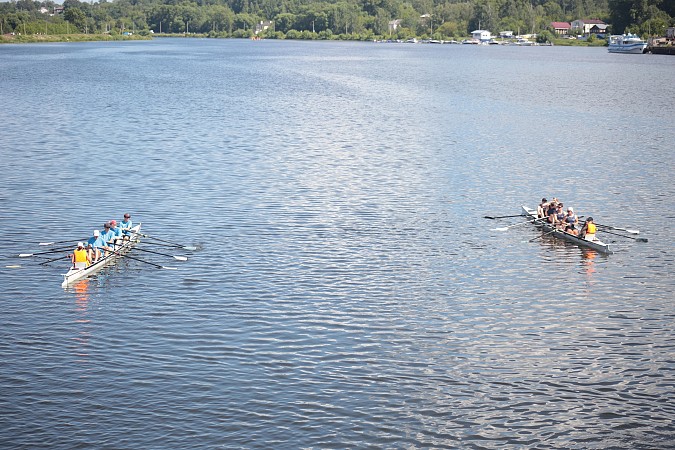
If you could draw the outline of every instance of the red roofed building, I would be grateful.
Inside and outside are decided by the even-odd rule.
[[[556,34],[561,35],[566,35],[568,34],[571,27],[570,23],[564,22],[551,22],[550,26]]]

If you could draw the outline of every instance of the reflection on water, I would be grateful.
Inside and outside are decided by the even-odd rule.
[[[91,280],[85,278],[78,281],[71,286],[71,290],[74,294],[75,298],[75,310],[76,314],[75,323],[79,325],[75,329],[78,335],[72,339],[76,342],[75,353],[77,357],[76,362],[81,363],[87,362],[89,351],[88,349],[91,336],[90,325],[91,321],[88,312],[90,297],[89,289]]]
[[[583,249],[582,254],[582,266],[587,277],[587,282],[592,282],[592,276],[595,272],[595,260],[598,256],[598,252],[592,249]]]
[[[90,279],[84,278],[75,283],[71,288],[75,295],[75,301],[77,306],[76,311],[81,312],[86,312],[87,307],[89,300],[89,287]]]

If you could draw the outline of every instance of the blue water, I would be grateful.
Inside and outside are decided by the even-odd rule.
[[[158,39],[154,41],[0,46],[0,256],[0,442],[4,448],[671,448],[675,441],[673,305],[673,114],[675,59],[657,55],[614,55],[601,48],[443,46],[324,42]],[[38,264],[62,252],[19,259],[16,254],[46,251],[38,242],[81,239],[128,211],[148,235],[199,248],[197,252],[160,246],[146,238],[139,248],[189,257],[187,263],[136,250],[132,256],[179,270],[163,270],[130,258],[64,291],[60,286],[64,260]],[[646,242],[604,233],[616,253],[606,256],[555,240],[524,224],[502,232],[493,229],[519,223],[517,218],[493,221],[482,216],[518,214],[522,204],[534,206],[542,196],[555,196],[598,223],[639,230]]]

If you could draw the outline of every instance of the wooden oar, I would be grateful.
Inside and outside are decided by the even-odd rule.
[[[483,216],[484,218],[491,219],[499,219],[506,218],[521,217],[524,215],[522,214],[516,214],[518,215],[514,215],[496,216]]]
[[[172,257],[177,260],[182,261],[187,261],[188,259],[187,257],[183,256],[177,256],[164,253],[145,249],[140,248],[136,247],[135,250],[150,253],[166,256],[168,257]]]
[[[606,233],[627,238],[632,239],[638,242],[648,242],[648,239],[639,237],[639,238],[634,237],[612,232],[605,229],[601,230],[598,230],[604,233]]]
[[[512,225],[505,227],[494,228],[493,230],[496,231],[505,231],[511,228],[522,225],[527,224],[533,224],[537,222],[542,220],[546,220],[545,216],[544,218],[531,219],[525,222],[523,222]]]
[[[628,229],[616,227],[609,226],[600,224],[595,224],[599,227],[614,230],[627,232],[631,234],[638,234],[641,232],[638,230]]]
[[[171,244],[177,248],[181,248],[187,250],[194,251],[192,250],[197,250],[197,248],[193,246],[185,246],[181,244],[176,243],[162,239],[147,235],[148,234],[139,234],[143,237]]]
[[[153,263],[137,258],[124,254],[117,253],[118,256],[131,259],[134,260],[150,265],[154,266],[161,269],[172,270],[177,270],[177,268],[175,267],[168,267]]]

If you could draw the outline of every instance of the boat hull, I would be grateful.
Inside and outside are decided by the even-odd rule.
[[[607,50],[611,53],[638,54],[644,53],[647,46],[646,42],[645,44],[616,45],[609,45]]]
[[[605,254],[612,254],[608,244],[598,240],[590,241],[554,228],[550,224],[540,221],[535,224],[539,228],[541,228],[543,232],[550,233],[549,235],[575,244],[579,246],[589,248]],[[525,206],[522,206],[522,214],[532,220],[537,219],[537,211]]]
[[[130,239],[124,242],[115,249],[115,253],[112,253],[84,269],[78,269],[72,268],[65,274],[63,274],[64,279],[62,283],[62,287],[65,288],[77,281],[98,272],[104,267],[111,265],[125,254],[129,252],[139,241],[141,236],[140,233],[141,223],[131,229],[131,233],[129,235]]]

